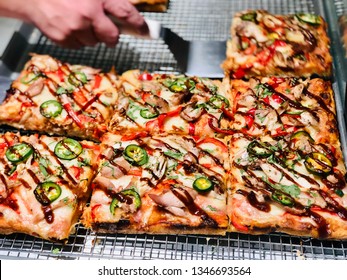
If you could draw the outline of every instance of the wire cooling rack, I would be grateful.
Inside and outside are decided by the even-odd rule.
[[[277,233],[256,236],[233,233],[223,236],[169,235],[151,235],[97,234],[77,224],[75,234],[72,234],[65,245],[50,242],[23,234],[14,234],[7,236],[0,236],[0,258],[12,259],[169,259],[181,260],[214,259],[220,260],[233,259],[289,259],[347,259],[347,241],[324,241],[308,238],[300,238]],[[246,9],[265,9],[273,13],[283,14],[301,12],[311,12],[325,15],[328,6],[335,14],[328,17],[331,21],[345,10],[344,1],[304,0],[189,0],[171,0],[167,13],[145,13],[146,17],[158,20],[187,40],[206,40],[225,41],[229,38],[231,19],[235,12]],[[83,64],[109,71],[113,66],[119,74],[129,69],[138,69],[158,72],[173,73],[180,72],[174,58],[162,40],[143,40],[135,39],[129,36],[122,36],[118,45],[114,48],[106,48],[103,44],[93,48],[88,47],[78,51],[62,49],[53,44],[45,36],[39,36],[35,43],[29,44],[25,51],[18,56],[18,62],[14,71],[20,71],[31,52],[51,55],[61,60],[74,64]],[[333,50],[334,60],[339,53]],[[335,35],[334,30],[330,30],[330,34]]]

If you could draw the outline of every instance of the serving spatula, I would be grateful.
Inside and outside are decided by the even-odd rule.
[[[132,35],[138,38],[149,39],[162,39],[172,53],[177,62],[179,69],[186,75],[210,78],[223,78],[224,74],[220,66],[226,55],[226,41],[188,41],[184,39],[169,28],[165,27],[159,22],[154,20],[146,19],[148,27],[148,32],[144,35],[140,34],[135,30],[124,22],[121,21],[111,16],[112,21],[116,24],[122,34]]]

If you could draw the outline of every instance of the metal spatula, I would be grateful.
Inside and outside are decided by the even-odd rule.
[[[185,40],[170,29],[162,26],[160,22],[153,20],[146,19],[149,30],[148,34],[144,35],[141,35],[132,28],[115,18],[111,17],[112,21],[117,25],[121,33],[125,34],[132,35],[138,38],[149,39],[162,39],[174,56],[181,71],[186,75],[210,78],[223,78],[224,74],[220,66],[225,58],[226,52],[226,41],[189,41]]]

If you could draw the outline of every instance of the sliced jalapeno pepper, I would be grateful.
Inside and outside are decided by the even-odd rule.
[[[308,132],[304,131],[299,131],[295,132],[291,137],[290,140],[299,140],[303,138],[303,137],[307,138],[310,142],[314,143],[314,140],[313,139]]]
[[[321,23],[321,18],[318,16],[314,14],[306,13],[298,13],[295,15],[300,21],[313,25],[320,25]]]
[[[314,152],[306,156],[304,164],[308,171],[316,175],[326,175],[332,172],[332,164],[330,160],[324,155],[322,153]]]
[[[223,104],[225,108],[228,108],[230,105],[229,101],[223,96],[221,95],[216,94],[212,96],[209,101],[210,104],[217,108],[222,108]]]
[[[60,186],[53,182],[49,181],[46,182],[40,183],[39,183],[35,189],[34,192],[36,198],[41,204],[45,206],[50,204],[57,199],[58,199],[61,194],[62,191]]]
[[[146,164],[148,161],[148,155],[146,151],[142,148],[140,146],[133,144],[129,144],[125,149],[123,153],[124,158],[130,163],[134,165],[140,166]]]
[[[120,202],[124,202],[125,203],[130,204],[134,204],[136,209],[138,209],[141,205],[141,198],[140,196],[135,190],[131,189],[126,189],[128,190],[124,190],[118,193],[116,198],[113,198],[110,205],[110,211],[113,216],[115,213],[116,208],[118,207]],[[131,197],[132,200],[131,203],[128,201],[127,197]]]
[[[28,158],[33,152],[33,148],[30,144],[24,143],[18,143],[8,148],[5,154],[7,159],[11,162],[15,163],[20,162]]]
[[[40,112],[44,117],[49,118],[54,118],[60,115],[62,111],[63,107],[62,106],[58,101],[54,100],[49,100],[41,104],[40,108]]]
[[[195,88],[195,83],[194,81],[187,78],[179,78],[173,81],[169,80],[166,80],[163,84],[169,88],[171,92],[181,92],[187,89],[188,87],[188,90],[193,90],[191,89]]]
[[[40,73],[33,73],[31,72],[29,73],[21,79],[21,82],[24,84],[28,84],[38,79],[42,74]]]
[[[258,158],[266,158],[272,155],[272,151],[264,146],[260,143],[257,141],[253,141],[248,145],[247,150],[247,151],[249,154]]]
[[[87,83],[87,77],[85,73],[81,72],[74,72],[76,73],[71,73],[68,77],[68,82],[72,85],[76,87],[79,87]]]
[[[199,177],[201,178],[197,178],[193,183],[193,187],[196,191],[201,192],[206,192],[212,190],[213,186],[213,185],[212,181],[205,177]]]
[[[54,152],[57,157],[61,159],[67,160],[71,160],[78,157],[78,156],[82,153],[83,149],[80,143],[77,141],[73,139],[69,138],[65,138],[57,143],[55,147]]]
[[[281,204],[286,206],[291,207],[294,205],[294,199],[288,195],[282,192],[276,190],[272,195],[272,199],[276,201],[277,202],[281,203]]]
[[[241,19],[245,21],[250,21],[255,22],[257,14],[255,13],[257,12],[251,12],[241,15]]]
[[[147,108],[143,109],[141,109],[140,112],[141,117],[145,118],[146,119],[151,119],[156,117],[160,114],[158,112],[154,110],[150,110]]]

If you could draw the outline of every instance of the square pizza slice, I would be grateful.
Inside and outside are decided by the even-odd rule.
[[[228,226],[228,221],[226,213],[226,182],[227,174],[225,170],[228,163],[228,149],[226,143],[222,140],[211,138],[198,139],[187,136],[170,135],[162,136],[128,138],[124,141],[124,136],[120,135],[107,133],[103,139],[99,172],[93,183],[93,190],[90,204],[83,216],[83,223],[97,232],[112,232],[163,234],[191,233],[204,234],[225,234]]]
[[[134,5],[139,11],[144,12],[163,12],[167,11],[169,0],[130,0],[130,3]]]
[[[254,76],[280,76],[309,77],[313,75],[328,77],[331,75],[332,67],[332,58],[330,52],[330,41],[326,31],[327,25],[323,18],[317,15],[305,13],[299,13],[291,15],[274,15],[262,10],[248,10],[236,13],[232,21],[231,32],[232,37],[227,44],[227,57],[222,66],[227,74],[236,79],[247,78]]]
[[[119,97],[112,120],[110,120],[109,131],[116,133],[144,132],[145,131],[150,134],[167,133],[196,136],[209,136],[213,137],[218,131],[223,122],[228,121],[224,117],[223,112],[229,105],[228,91],[229,85],[217,80],[204,79],[196,77],[187,77],[182,75],[152,74],[135,70],[125,72],[120,78],[122,91]]]
[[[253,79],[248,82],[237,80],[233,81],[234,102],[233,107],[235,116],[230,129],[234,133],[230,138],[230,191],[228,201],[228,213],[234,230],[251,233],[262,233],[272,231],[279,231],[295,235],[322,238],[338,239],[347,237],[347,187],[345,178],[346,172],[336,123],[334,99],[330,82],[319,79],[306,80],[290,79],[265,78],[258,80]]]
[[[0,124],[6,124],[21,129],[48,133],[49,134],[66,135],[89,139],[96,140],[106,131],[107,125],[112,113],[112,108],[116,101],[118,96],[117,85],[118,81],[117,76],[111,73],[100,73],[100,71],[87,66],[75,65],[69,65],[47,55],[34,55],[27,63],[17,79],[12,83],[11,87],[8,91],[5,101],[0,105]]]
[[[253,78],[248,81],[240,80],[231,80],[231,105],[229,109],[230,122],[228,123],[230,135],[238,131],[249,137],[256,137],[267,134],[274,138],[284,137],[301,129],[307,130],[313,139],[323,143],[338,144],[339,139],[334,98],[334,93],[332,87],[331,82],[319,78],[309,79],[287,78],[267,77],[265,78]]]
[[[98,146],[91,142],[85,141],[77,141],[71,138],[40,136],[36,134],[23,136],[9,132],[0,135],[0,234],[23,233],[54,241],[65,241],[74,230],[75,225],[78,221],[84,206],[90,195],[90,184],[96,169],[96,160],[98,156]]]

